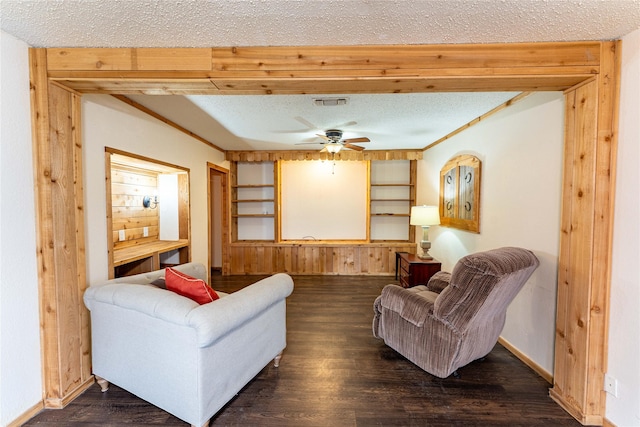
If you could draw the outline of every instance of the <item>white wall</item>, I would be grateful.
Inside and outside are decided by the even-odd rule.
[[[549,373],[553,372],[557,270],[559,243],[563,140],[564,100],[560,92],[534,94],[425,152],[418,169],[418,204],[438,205],[439,171],[450,158],[463,153],[473,154],[482,160],[480,234],[472,233],[434,225],[430,230],[431,254],[443,263],[443,270],[450,272],[458,259],[470,253],[505,246],[519,246],[532,250],[542,263],[508,309],[506,325],[501,336]]]
[[[159,238],[162,240],[179,240],[179,199],[178,174],[158,174],[158,193],[159,203],[157,207],[160,218],[159,222],[160,226]]]
[[[616,175],[616,189],[614,219],[613,252],[610,306],[608,373],[618,380],[618,397],[607,394],[606,411],[606,418],[618,426],[640,426],[640,270],[638,266],[640,261],[640,103],[640,28],[622,39],[622,70],[618,152]]]
[[[0,425],[6,425],[39,403],[42,398],[42,392],[37,271],[32,147],[31,136],[28,52],[28,45],[4,32],[0,32],[1,46],[0,87],[0,295]]]
[[[190,169],[191,238],[192,260],[208,266],[208,241],[207,222],[208,208],[207,189],[208,175],[207,162],[224,166],[224,154],[110,96],[104,95],[84,95],[83,100],[83,155],[87,270],[88,284],[96,284],[108,278],[105,167],[105,146],[122,150]]]

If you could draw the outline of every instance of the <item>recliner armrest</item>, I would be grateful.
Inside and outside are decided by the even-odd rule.
[[[436,295],[433,293],[425,290],[421,292],[415,292],[410,289],[406,289],[396,285],[388,285],[383,288],[380,303],[382,307],[395,312],[404,319],[418,327],[422,327],[428,317],[433,314],[434,303]]]
[[[427,289],[432,292],[438,293],[438,294],[442,292],[450,283],[451,277],[451,273],[441,271],[436,273],[432,276],[427,284]]]

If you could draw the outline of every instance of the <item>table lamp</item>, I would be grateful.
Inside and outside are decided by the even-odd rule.
[[[421,226],[423,230],[423,236],[419,246],[422,248],[422,254],[418,254],[419,258],[429,260],[434,258],[428,253],[432,243],[428,240],[428,234],[429,226],[440,224],[439,211],[437,206],[414,206],[411,208],[410,219],[410,225],[414,225]]]

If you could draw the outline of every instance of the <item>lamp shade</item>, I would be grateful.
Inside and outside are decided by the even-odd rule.
[[[328,152],[333,154],[337,153],[342,149],[342,145],[334,142],[332,143],[326,144],[325,147]]]
[[[410,225],[427,226],[440,224],[439,210],[437,206],[415,206],[411,208],[410,219]]]

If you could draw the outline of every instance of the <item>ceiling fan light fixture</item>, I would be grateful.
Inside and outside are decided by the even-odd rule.
[[[334,142],[330,143],[325,145],[325,149],[330,153],[333,154],[337,153],[342,149],[342,145],[338,143]]]

